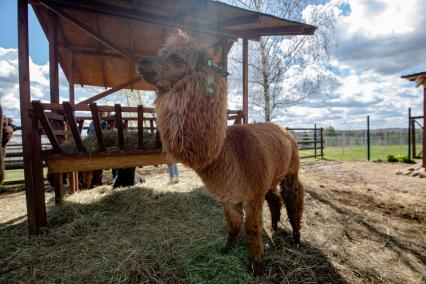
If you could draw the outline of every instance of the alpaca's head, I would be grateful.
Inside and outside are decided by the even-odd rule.
[[[155,85],[159,94],[167,92],[179,81],[189,75],[199,72],[213,71],[218,76],[225,76],[228,74],[220,68],[213,66],[213,62],[209,54],[195,39],[191,38],[184,32],[179,31],[175,34],[169,36],[163,48],[160,49],[157,56],[145,57],[141,58],[138,69],[139,74],[149,83]]]

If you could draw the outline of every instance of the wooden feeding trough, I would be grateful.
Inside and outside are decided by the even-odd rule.
[[[43,177],[43,160],[47,165],[50,172],[56,175],[57,185],[57,200],[63,195],[61,174],[71,173],[70,184],[76,183],[74,172],[78,170],[91,170],[116,167],[127,167],[166,163],[169,159],[161,150],[161,145],[154,149],[143,149],[144,122],[149,122],[151,130],[156,133],[154,109],[138,107],[104,106],[97,105],[96,101],[121,89],[153,90],[153,87],[136,74],[136,64],[141,56],[155,55],[167,36],[178,28],[197,35],[206,46],[216,51],[213,60],[218,66],[227,67],[227,55],[234,42],[239,39],[243,39],[243,110],[229,110],[229,118],[238,123],[248,123],[248,40],[257,40],[262,36],[285,35],[309,35],[314,33],[316,27],[235,7],[219,2],[204,0],[95,0],[91,1],[75,0],[18,0],[19,76],[24,165],[29,229],[30,233],[38,233],[40,227],[47,225]],[[31,102],[30,87],[28,26],[28,3],[30,3],[49,41],[50,103]],[[101,132],[99,114],[102,110],[116,113],[115,121],[120,149],[113,153],[104,151]],[[81,141],[82,122],[89,119],[93,120],[99,145],[99,153],[87,153]],[[128,120],[137,120],[138,147],[132,151],[123,149],[123,130]],[[80,102],[75,101],[74,84],[105,87],[106,91]],[[60,65],[69,83],[69,102],[59,103],[59,92],[58,71]],[[61,143],[67,139],[73,139],[78,149],[78,154],[67,155],[61,151]],[[50,151],[41,151],[41,135],[46,135],[52,147]],[[90,112],[90,116],[82,117],[75,113]],[[132,118],[121,114],[132,113]]]

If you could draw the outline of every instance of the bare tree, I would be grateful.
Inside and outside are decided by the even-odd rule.
[[[274,36],[262,37],[259,42],[250,42],[249,47],[249,100],[251,108],[264,116],[265,121],[270,121],[284,112],[288,107],[298,103],[306,97],[323,92],[329,85],[327,74],[329,70],[330,50],[335,42],[334,15],[322,6],[312,6],[321,4],[323,0],[230,0],[231,4],[256,11],[275,15],[287,19],[301,21],[305,20],[309,24],[317,26],[317,30],[313,36]],[[241,68],[241,46],[237,44],[230,55],[230,73],[234,76],[230,76],[230,88],[239,88],[241,78],[233,74],[242,74],[236,70]]]

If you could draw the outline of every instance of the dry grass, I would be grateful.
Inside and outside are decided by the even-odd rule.
[[[192,171],[183,168],[180,184],[167,186],[168,177],[166,166],[143,168],[147,182],[144,186],[113,190],[108,185],[67,197],[64,206],[56,207],[49,201],[49,225],[40,236],[27,238],[25,223],[25,201],[22,192],[0,196],[0,282],[90,282],[187,283],[421,283],[425,281],[426,224],[425,215],[426,182],[420,179],[394,175],[397,166],[368,163],[322,164],[307,164],[301,176],[307,189],[306,200],[306,211],[302,233],[303,248],[296,250],[291,247],[290,228],[287,222],[282,222],[280,232],[272,234],[268,228],[270,221],[265,207],[265,276],[254,279],[247,269],[247,252],[242,241],[228,254],[223,249],[226,233],[226,224],[221,206],[202,190],[202,184]],[[51,200],[52,196],[49,192],[46,199]]]

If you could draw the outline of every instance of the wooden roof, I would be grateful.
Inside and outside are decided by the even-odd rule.
[[[426,70],[425,72],[421,72],[407,75],[401,76],[402,77],[400,78],[407,79],[410,81],[415,81],[416,83],[416,87],[420,86],[422,84],[426,84]]]
[[[156,54],[168,34],[174,31],[178,27],[190,32],[194,32],[199,34],[207,46],[230,46],[236,39],[244,37],[257,40],[260,36],[271,35],[304,35],[313,34],[315,30],[313,26],[239,8],[218,2],[205,0],[95,0],[91,1],[79,0],[30,0],[31,3],[45,33],[50,42],[55,41],[58,52],[58,60],[67,78],[72,74],[76,84],[106,87],[114,87],[137,77],[135,65],[139,57]],[[151,90],[152,86],[142,81],[132,83],[131,88]],[[219,63],[221,58],[215,58]],[[56,30],[53,35],[52,30]],[[230,51],[225,48],[225,52]]]

